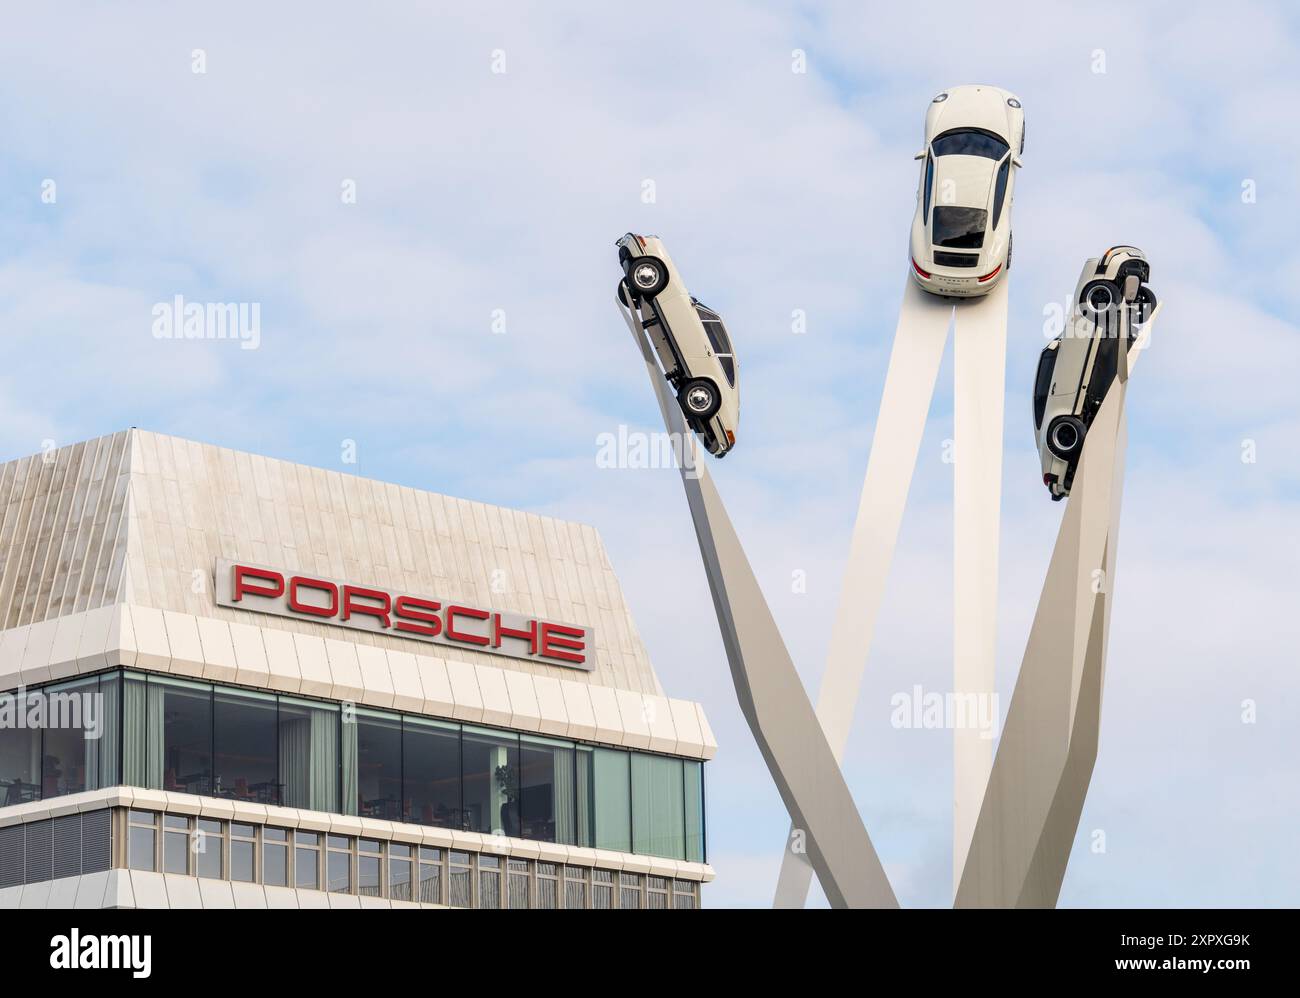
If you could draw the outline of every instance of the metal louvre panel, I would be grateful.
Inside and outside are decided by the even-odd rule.
[[[50,820],[31,822],[24,826],[26,855],[25,883],[36,883],[51,879],[52,827]]]
[[[0,828],[0,888],[23,885],[24,880],[25,856],[25,833],[22,825]]]
[[[81,814],[81,870],[83,874],[109,870],[111,861],[111,829],[110,810],[104,809]]]
[[[935,251],[933,255],[936,266],[973,268],[977,266],[979,258],[978,254],[966,254]]]
[[[529,907],[529,878],[527,874],[511,873],[508,878],[509,883],[508,890],[508,907],[512,909],[525,909]]]
[[[61,815],[53,819],[52,846],[52,879],[81,875],[82,830],[81,814]]]
[[[558,908],[558,882],[555,878],[539,877],[537,884],[538,889],[537,908],[549,910]]]

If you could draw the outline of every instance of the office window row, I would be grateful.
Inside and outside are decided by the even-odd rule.
[[[127,867],[138,870],[469,908],[697,908],[699,885],[692,881],[483,854],[365,838],[131,809],[126,814]]]
[[[699,761],[605,747],[424,717],[120,670],[53,689],[97,695],[98,739],[81,730],[0,730],[0,805],[121,784],[695,861],[705,861],[703,767]],[[40,697],[46,689],[34,689],[27,698]]]

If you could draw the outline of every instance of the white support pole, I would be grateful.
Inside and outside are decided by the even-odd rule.
[[[897,901],[836,760],[723,505],[675,399],[671,395],[635,314],[619,306],[642,355],[667,429],[696,455],[690,463],[682,462],[681,474],[739,703],[789,814],[806,833],[808,857],[834,907],[897,907]]]
[[[953,693],[965,716],[953,731],[952,891],[955,895],[993,760],[993,736],[978,726],[982,706],[995,696],[996,631],[1008,296],[1005,279],[985,297],[957,306],[954,336],[954,486]]]
[[[1151,334],[1158,308],[1145,324],[1089,429],[1042,592],[955,900],[956,907],[1050,907],[1056,905],[1096,758],[1105,663],[1114,578],[1127,435],[1125,405],[1128,380]]]
[[[907,498],[942,357],[952,313],[952,304],[921,291],[909,277],[904,293],[845,569],[817,706],[817,715],[836,762],[842,761]],[[803,855],[791,848],[798,830],[792,825],[786,841],[774,902],[776,908],[803,908],[814,872]]]

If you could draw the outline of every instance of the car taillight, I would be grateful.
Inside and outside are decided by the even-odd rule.
[[[640,235],[636,235],[636,238],[641,247],[644,249],[647,245],[645,239]]]
[[[923,270],[917,263],[913,257],[911,262],[914,269],[919,276],[927,280],[931,278],[931,274]]]
[[[978,281],[982,283],[990,280],[997,276],[1001,269],[1002,269],[1000,264],[999,266],[989,273],[978,278]]]
[[[728,441],[729,445],[734,446],[735,442],[735,436],[733,432],[729,430],[725,431]]]

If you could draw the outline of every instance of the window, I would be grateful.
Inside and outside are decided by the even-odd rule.
[[[327,890],[332,893],[351,893],[352,840],[345,836],[327,835]]]
[[[485,909],[496,909],[501,907],[501,858],[497,856],[481,855],[478,857],[479,877],[479,888],[478,907]]]
[[[214,751],[214,792],[216,796],[266,804],[280,804],[281,786],[277,771],[277,709],[275,696],[260,693],[219,690],[215,693],[213,709]]]
[[[468,853],[452,850],[449,854],[448,891],[448,905],[455,907],[470,907],[472,903],[472,856]]]
[[[9,806],[36,800],[40,798],[41,751],[41,731],[37,729],[7,724],[0,726],[0,805]],[[28,706],[27,695],[4,694],[10,700],[16,716],[26,717]]]
[[[435,848],[419,847],[419,901],[423,903],[444,904],[442,885],[442,851]],[[466,881],[465,895],[468,900],[468,887]],[[460,857],[467,854],[459,853]]]
[[[278,701],[278,781],[285,806],[330,812],[339,812],[339,710],[337,706],[282,697]]]
[[[647,907],[651,909],[669,909],[668,881],[665,877],[653,876],[647,876]]]
[[[696,896],[697,886],[694,882],[677,879],[673,883],[674,907],[678,909],[692,909],[696,907]]]
[[[925,172],[923,186],[923,222],[928,223],[929,219],[933,185],[933,156],[927,153]]]
[[[190,873],[189,860],[192,839],[191,834],[191,819],[181,815],[166,814],[163,818],[163,873],[186,874]]]
[[[1054,344],[1047,347],[1041,352],[1035,382],[1033,400],[1035,428],[1041,429],[1048,397],[1050,393],[1058,351],[1053,348]]]
[[[262,868],[263,883],[272,886],[289,887],[288,870],[288,833],[286,829],[267,826],[262,829]]]
[[[412,893],[412,846],[402,843],[390,843],[388,847],[388,870],[389,896],[395,900],[410,901],[414,900]]]
[[[318,833],[297,831],[294,835],[295,847],[295,879],[294,886],[301,889],[320,889],[320,837]]]
[[[98,755],[94,751],[96,738],[86,736],[92,733],[101,704],[98,695],[98,677],[45,687],[41,690],[45,708],[42,786],[41,797],[48,798],[96,788],[97,776],[90,776]]]
[[[520,739],[520,767],[519,794],[521,833],[523,838],[576,845],[575,749],[572,743],[523,734]]]
[[[705,306],[697,304],[696,308],[713,350],[715,354],[732,354],[733,352],[725,327],[719,315]]]
[[[527,860],[511,858],[507,863],[507,907],[511,909],[526,909],[530,907],[530,865]]]
[[[631,773],[633,835],[633,850],[642,853],[676,859],[685,858],[683,760],[676,758],[632,752]]]
[[[252,883],[257,881],[255,868],[256,846],[256,828],[252,825],[233,822],[230,826],[230,880],[239,882]]]
[[[642,886],[641,875],[633,873],[619,873],[620,891],[620,908],[627,909],[637,909],[641,908]]]
[[[362,896],[377,897],[382,896],[382,846],[379,841],[363,839],[358,842],[357,869],[357,893]]]
[[[128,820],[128,866],[133,870],[152,871],[157,870],[157,815],[153,812],[130,810]]]
[[[1006,193],[1009,177],[1010,157],[1000,165],[996,178],[992,220],[993,228],[997,227]]]
[[[223,824],[218,820],[199,818],[196,823],[194,850],[197,876],[221,880],[224,876],[223,847],[224,843]]]
[[[538,909],[552,910],[559,907],[559,868],[557,864],[539,861],[536,866],[537,904]]]
[[[685,860],[700,863],[705,862],[705,844],[703,762],[686,760],[683,763],[685,785],[684,790],[685,814]]]
[[[466,830],[519,836],[519,743],[517,737],[490,730],[466,726],[463,730],[462,748],[463,756],[463,802]]]
[[[211,688],[205,685],[151,676],[148,680],[145,707],[149,719],[148,754],[146,761],[147,784],[150,788],[195,794],[210,794],[212,789],[212,760],[211,756],[212,716]],[[161,731],[160,743],[155,749],[154,740]]]
[[[630,753],[618,750],[598,748],[593,751],[593,771],[595,810],[595,847],[624,852],[632,851],[630,780]]]
[[[987,221],[987,212],[983,209],[943,205],[936,205],[933,212],[932,241],[935,246],[963,249],[977,249],[982,247]]]
[[[564,871],[565,893],[564,905],[566,909],[586,909],[587,871],[584,867],[566,866]]]
[[[344,802],[350,806],[349,813],[386,820],[402,820],[402,728],[400,716],[376,711],[357,709],[351,721],[343,718],[344,770]]]
[[[957,129],[942,134],[933,141],[932,148],[935,156],[956,155],[975,156],[998,161],[1009,152],[1009,145],[994,133],[975,129]]]
[[[591,906],[595,909],[610,909],[614,907],[613,900],[613,875],[609,870],[593,869],[591,873],[592,882],[591,889]]]
[[[461,763],[459,726],[425,719],[406,717],[402,726],[403,752],[403,812],[406,820],[424,825],[460,829],[464,827],[461,815],[460,788]]]

